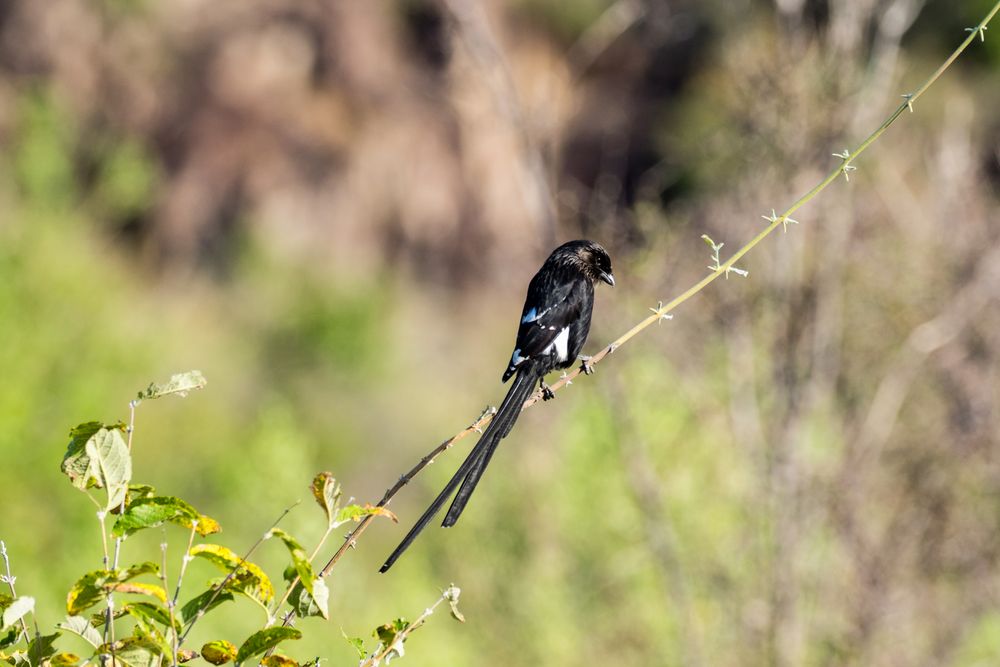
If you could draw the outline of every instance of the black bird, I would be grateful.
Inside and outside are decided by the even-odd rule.
[[[503,383],[514,375],[514,380],[506,396],[480,439],[452,478],[381,567],[380,572],[386,572],[459,487],[442,525],[448,528],[456,523],[501,440],[509,434],[525,402],[538,384],[547,400],[553,395],[542,378],[552,370],[569,368],[578,357],[589,333],[594,297],[594,287],[598,279],[614,287],[610,257],[603,247],[593,241],[577,240],[568,242],[555,249],[530,282],[510,363],[502,376]],[[583,370],[590,372],[586,362]]]

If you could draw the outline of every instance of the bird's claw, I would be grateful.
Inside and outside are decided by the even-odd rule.
[[[586,375],[592,375],[596,370],[593,363],[591,363],[592,357],[586,356],[580,356],[581,362],[580,370]]]
[[[543,401],[547,401],[555,398],[555,395],[552,389],[546,384],[543,382],[539,384],[542,393],[542,397]]]

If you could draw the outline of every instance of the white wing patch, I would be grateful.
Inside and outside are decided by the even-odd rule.
[[[550,354],[554,348],[557,358],[564,363],[568,358],[568,343],[569,327],[564,327],[556,336],[552,342],[543,352],[543,354]]]
[[[513,351],[510,363],[511,367],[516,367],[526,359],[520,355],[521,350],[518,348]]]

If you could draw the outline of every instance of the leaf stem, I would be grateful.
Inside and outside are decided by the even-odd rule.
[[[276,618],[278,613],[283,605],[289,598],[292,590],[297,583],[301,581],[301,576],[297,573],[292,581],[288,584],[281,598],[274,607],[272,617]],[[332,532],[338,526],[331,522],[311,554],[310,555],[308,561],[311,564]]]
[[[4,541],[0,539],[0,556],[4,560],[5,574],[2,579],[8,585],[12,598],[17,599],[17,594],[15,588],[16,577],[12,575],[7,549]],[[30,641],[30,634],[26,622],[23,616],[20,619],[21,630],[25,641]]]
[[[401,647],[410,633],[421,627],[434,612],[438,606],[448,598],[448,591],[446,590],[431,606],[425,609],[421,615],[397,634],[395,636],[394,640],[391,645],[383,647],[381,651],[369,656],[366,660],[361,663],[360,667],[375,667],[381,664],[384,659],[398,646]]]
[[[115,538],[114,554],[110,569],[105,521],[105,514],[102,510],[99,515],[104,543],[104,567],[113,571],[118,569],[123,537],[119,536]],[[110,641],[114,643],[113,616],[114,603],[113,593],[109,592],[107,597],[108,607],[105,622],[104,636],[106,643],[110,635]],[[127,448],[131,455],[134,429],[136,408],[138,404],[138,400],[130,400],[129,405],[129,422],[127,428]],[[123,495],[119,508],[119,517],[124,514],[128,494],[127,485],[129,480],[126,480],[126,491]],[[114,653],[112,652],[113,663],[114,665]]]
[[[175,613],[174,615],[175,602],[172,600],[167,602],[167,606],[169,617],[169,628],[164,628],[170,632],[172,652],[171,661],[172,667],[177,667],[178,662],[177,657],[177,642],[178,638],[176,628]],[[164,541],[160,543],[161,553],[160,579],[164,592],[169,589],[167,574],[167,559],[168,543],[167,543],[164,529]]]

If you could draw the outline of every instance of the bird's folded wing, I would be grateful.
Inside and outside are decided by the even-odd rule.
[[[581,281],[575,281],[567,285],[559,301],[551,302],[537,309],[532,319],[527,318],[531,311],[527,312],[520,325],[515,347],[518,356],[524,359],[534,359],[548,353],[549,349],[560,335],[566,336],[563,330],[579,320],[582,308],[585,301],[585,287]]]

